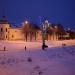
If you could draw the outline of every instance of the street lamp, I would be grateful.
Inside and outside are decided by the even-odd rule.
[[[43,40],[42,48],[44,51],[44,48],[48,47],[45,43],[46,35],[48,27],[48,21],[46,20],[44,24],[42,26],[42,42]]]
[[[28,24],[28,21],[25,21],[25,24]]]

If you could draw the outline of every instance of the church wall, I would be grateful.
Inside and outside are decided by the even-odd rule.
[[[14,28],[10,27],[10,24],[0,24],[0,40],[25,40],[26,42],[26,37],[25,36],[22,32],[22,28]],[[41,40],[42,42],[42,34],[41,30],[39,30],[35,32],[34,31],[33,35],[29,32],[27,35],[27,41],[40,41]],[[46,40],[58,40],[58,35],[54,33],[50,34],[49,33]]]
[[[0,24],[0,39],[3,40],[25,40],[25,37],[23,33],[22,34],[22,29],[20,28],[10,28],[9,24]],[[35,33],[37,34],[31,35],[29,32],[27,36],[27,41],[38,41],[42,40],[42,34],[41,30],[39,30]],[[58,40],[58,34],[57,36],[55,33],[54,33],[50,35],[49,33],[47,39],[50,40]],[[1,29],[2,29],[2,30],[1,31]]]
[[[10,41],[11,40],[24,40],[24,35],[22,34],[22,30],[20,29],[14,28],[10,28],[9,31],[9,37],[8,35]]]
[[[0,24],[0,39],[3,40],[8,40],[8,30],[10,27],[10,25],[8,24]]]
[[[39,30],[36,35],[36,40],[38,41],[42,40],[42,32]]]

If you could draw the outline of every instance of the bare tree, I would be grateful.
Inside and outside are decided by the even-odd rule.
[[[28,34],[30,33],[31,29],[30,23],[26,21],[27,22],[24,22],[22,31],[25,37],[26,41],[27,41]]]
[[[27,37],[31,37],[30,38],[30,42],[34,37],[35,39],[36,40],[37,35],[36,37],[37,33],[37,30],[38,32],[39,28],[36,24],[27,22],[25,22],[23,26],[23,33],[25,37],[25,38],[27,42]],[[28,35],[29,35],[30,36],[28,36]]]

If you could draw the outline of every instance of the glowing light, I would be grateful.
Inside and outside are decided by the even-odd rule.
[[[28,24],[28,21],[25,21],[25,24]]]
[[[55,28],[58,28],[56,25]]]
[[[48,24],[48,20],[44,20],[46,21],[44,22]]]
[[[68,30],[71,30],[69,27]]]

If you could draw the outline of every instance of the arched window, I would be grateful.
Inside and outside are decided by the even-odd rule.
[[[1,28],[1,32],[3,32],[3,28]]]
[[[7,34],[6,37],[7,39]]]
[[[12,35],[12,38],[14,38],[14,35]]]
[[[6,31],[7,33],[7,29],[6,27]]]

